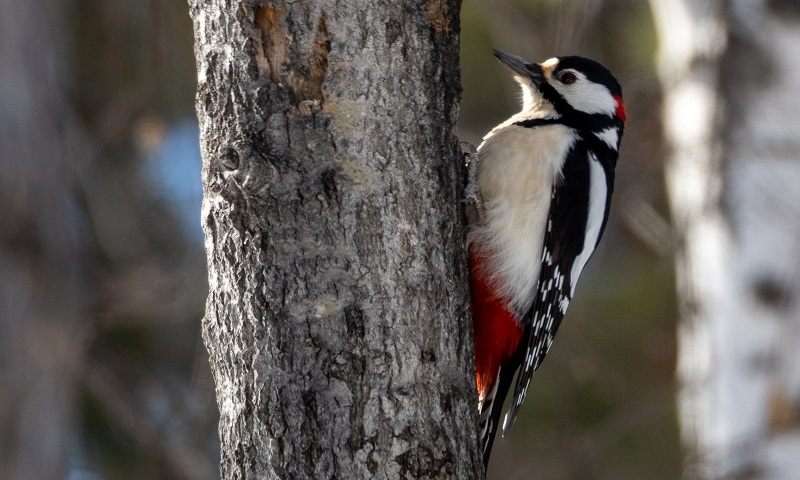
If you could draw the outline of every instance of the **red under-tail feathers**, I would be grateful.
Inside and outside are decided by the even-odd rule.
[[[483,264],[484,258],[473,244],[469,246],[469,264],[471,284],[471,309],[473,321],[475,348],[476,378],[480,401],[484,401],[491,392],[498,379],[499,368],[515,353],[524,331],[504,300],[500,298],[485,277]]]

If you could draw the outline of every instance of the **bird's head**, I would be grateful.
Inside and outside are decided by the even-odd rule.
[[[494,55],[513,72],[515,80],[521,85],[523,96],[523,113],[530,113],[531,118],[561,117],[568,121],[601,121],[605,119],[624,125],[626,117],[620,85],[610,71],[596,61],[578,56],[566,56],[552,58],[540,64],[528,62],[521,58],[507,53],[495,50]]]

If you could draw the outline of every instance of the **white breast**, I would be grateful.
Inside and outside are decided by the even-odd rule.
[[[550,205],[552,189],[560,174],[567,151],[576,140],[574,130],[558,124],[528,128],[512,125],[517,120],[513,117],[489,133],[478,150],[479,156],[477,180],[483,202],[484,214],[479,225],[472,227],[469,238],[471,245],[479,248],[485,258],[484,263],[485,272],[496,289],[518,312],[528,311],[532,303],[539,274],[545,226]]]

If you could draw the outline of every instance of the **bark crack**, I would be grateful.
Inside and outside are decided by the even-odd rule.
[[[314,28],[315,35],[311,47],[307,49],[305,62],[298,62],[292,57],[293,49],[303,49],[287,31],[287,20],[284,10],[271,5],[256,8],[255,15],[255,24],[260,34],[259,38],[253,39],[256,47],[253,52],[253,60],[260,74],[268,74],[273,83],[280,89],[288,93],[294,108],[293,113],[302,117],[308,117],[320,109],[324,99],[323,86],[328,70],[328,58],[332,47],[325,14],[321,13]]]

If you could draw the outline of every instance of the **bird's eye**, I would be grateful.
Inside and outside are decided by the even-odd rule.
[[[568,85],[572,84],[576,82],[578,78],[576,74],[573,73],[568,71],[560,75],[559,79],[561,83]]]

